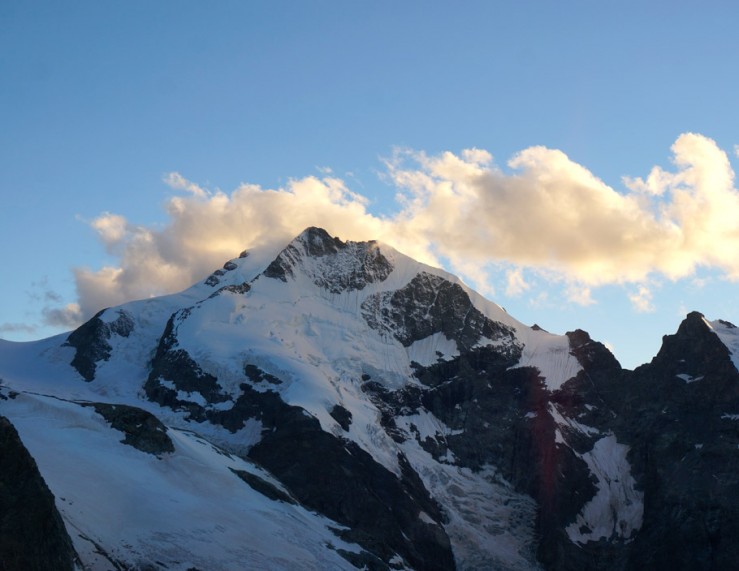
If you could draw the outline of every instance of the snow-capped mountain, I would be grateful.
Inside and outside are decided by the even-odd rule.
[[[580,330],[560,336],[521,323],[446,272],[416,262],[382,243],[343,241],[310,227],[280,251],[247,251],[183,293],[108,308],[71,333],[32,343],[0,343],[0,437],[0,475],[0,527],[0,568],[221,570],[252,569],[730,569],[739,558],[739,475],[739,329],[692,312],[651,363],[632,371],[623,370],[607,349]]]

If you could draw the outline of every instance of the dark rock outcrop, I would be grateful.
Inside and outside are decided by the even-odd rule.
[[[574,545],[567,536],[565,529],[595,494],[596,489],[587,465],[572,448],[558,443],[556,433],[558,427],[549,407],[558,406],[555,395],[548,391],[537,369],[529,367],[511,368],[518,360],[494,347],[485,347],[464,352],[458,357],[426,367],[416,366],[416,376],[426,388],[419,393],[415,386],[391,392],[374,389],[372,401],[383,400],[378,406],[395,425],[394,419],[404,414],[413,414],[418,407],[423,407],[443,422],[452,431],[447,434],[437,433],[435,437],[415,435],[420,444],[438,461],[444,462],[448,452],[452,452],[457,464],[476,471],[492,464],[515,489],[536,499],[539,507],[536,525],[539,539],[539,559],[554,569],[560,569],[554,563],[558,555],[581,549]],[[592,440],[584,451],[592,448]]]
[[[432,570],[453,569],[454,563],[449,540],[441,524],[442,514],[405,458],[399,458],[402,474],[399,478],[378,463],[365,451],[352,442],[343,440],[323,431],[318,421],[300,408],[281,403],[273,401],[271,418],[262,420],[271,430],[264,431],[263,439],[249,451],[249,456],[276,476],[302,504],[321,513],[350,528],[343,533],[348,540],[356,542],[387,564],[397,553],[415,568]],[[420,517],[422,510],[434,523],[429,523]]]
[[[248,484],[251,488],[272,500],[279,501],[295,505],[297,502],[287,494],[269,482],[252,473],[246,471],[231,468],[231,471],[239,477],[243,481]]]
[[[644,492],[644,519],[641,531],[629,548],[627,569],[684,570],[715,570],[734,569],[739,558],[739,456],[739,424],[733,415],[739,412],[739,375],[731,361],[728,349],[708,326],[700,313],[692,312],[681,324],[676,334],[665,336],[659,353],[650,363],[638,368],[622,382],[618,391],[611,389],[603,392],[616,417],[613,421],[614,430],[631,448],[630,459],[637,479]]]
[[[283,382],[275,376],[264,371],[255,365],[250,363],[244,363],[244,373],[252,383],[260,383],[265,382],[274,385],[278,385]]]
[[[417,341],[438,333],[443,333],[446,337],[455,340],[460,351],[470,351],[482,338],[502,342],[499,352],[509,351],[511,359],[520,357],[520,348],[515,342],[514,332],[508,327],[484,316],[473,304],[469,296],[459,284],[455,284],[441,277],[421,272],[407,285],[399,290],[374,294],[364,301],[361,308],[364,319],[373,329],[390,334],[407,347]]]
[[[251,419],[258,420],[262,425],[262,431],[274,430],[282,418],[289,414],[295,416],[302,414],[303,408],[287,406],[277,393],[271,390],[263,391],[256,390],[248,384],[244,383],[240,387],[242,392],[230,408],[219,410],[206,410],[199,416],[195,415],[193,419],[201,421],[206,420],[224,427],[231,432],[236,432],[244,427],[246,422]]]
[[[156,455],[174,452],[174,444],[167,434],[167,429],[157,418],[150,413],[139,408],[127,405],[117,405],[102,403],[92,403],[84,406],[92,406],[96,412],[105,418],[113,428],[124,433],[125,437],[121,442],[144,452]]]
[[[228,285],[224,286],[211,295],[211,297],[218,295],[225,292],[228,292],[240,295],[244,295],[250,291],[251,287],[249,283],[244,282],[239,284]]]
[[[348,431],[350,428],[352,420],[352,415],[350,411],[340,405],[334,405],[329,413],[334,420],[341,426],[344,431]]]
[[[0,417],[0,568],[4,571],[45,571],[49,570],[70,571],[74,569],[77,556],[60,515],[56,508],[53,496],[43,479],[35,462],[21,441],[13,425],[4,417]]]
[[[64,344],[73,347],[77,350],[71,364],[87,382],[94,380],[97,363],[102,360],[106,362],[110,357],[112,348],[109,341],[113,333],[122,337],[128,337],[134,329],[134,324],[130,315],[125,310],[118,310],[118,317],[110,323],[106,323],[99,317],[107,310],[103,310],[71,333]]]
[[[405,458],[398,459],[403,473],[400,479],[378,463],[366,452],[353,443],[336,437],[322,430],[318,421],[302,408],[286,404],[274,390],[258,391],[245,382],[241,387],[242,393],[228,410],[191,409],[191,419],[222,425],[233,433],[240,430],[250,418],[262,424],[262,440],[248,451],[248,455],[278,478],[294,498],[307,507],[321,513],[351,528],[343,533],[348,540],[359,544],[368,551],[367,561],[375,561],[372,568],[383,568],[376,561],[389,562],[397,553],[418,569],[454,569],[454,561],[449,540],[441,524],[442,514]],[[273,493],[251,477],[238,474],[265,495]],[[349,428],[351,417],[335,409],[334,414]],[[431,524],[419,517],[422,511],[437,523]],[[176,407],[180,404],[176,401],[165,405]],[[250,369],[252,376],[260,374]]]
[[[171,316],[160,339],[155,356],[152,360],[150,373],[144,387],[147,396],[151,401],[173,408],[187,409],[192,408],[193,412],[200,408],[189,401],[184,401],[178,397],[178,391],[191,392],[197,392],[209,403],[225,402],[229,397],[223,394],[222,389],[215,376],[203,371],[194,359],[184,349],[179,348],[176,335],[176,330],[178,323],[189,315],[189,310],[185,309],[177,312]]]
[[[223,265],[223,269],[219,269],[214,271],[204,282],[207,285],[214,287],[220,284],[222,275],[223,277],[227,272],[232,271],[238,268],[237,264],[232,261],[228,261]],[[243,252],[238,258],[244,258],[248,256],[248,252]]]

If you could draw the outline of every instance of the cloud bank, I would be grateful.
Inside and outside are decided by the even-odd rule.
[[[692,276],[701,268],[715,270],[729,280],[739,279],[739,198],[728,156],[712,139],[687,132],[672,145],[672,170],[655,166],[646,177],[623,177],[624,188],[616,190],[559,150],[536,146],[523,150],[508,161],[505,172],[486,150],[475,149],[430,156],[420,151],[398,150],[386,162],[385,181],[396,188],[397,211],[391,216],[374,216],[367,199],[349,189],[344,181],[324,170],[324,176],[291,180],[284,188],[268,189],[245,183],[230,193],[209,191],[173,172],[163,179],[172,188],[183,192],[166,202],[168,223],[160,229],[134,224],[119,214],[103,213],[91,225],[117,264],[99,269],[76,268],[77,302],[52,314],[58,322],[88,317],[101,308],[140,298],[176,291],[189,286],[244,249],[284,243],[308,226],[321,226],[346,240],[379,239],[424,262],[447,267],[484,292],[492,292],[492,272],[505,273],[501,281],[508,296],[522,295],[531,288],[526,275],[541,275],[562,284],[567,296],[576,303],[591,304],[593,289],[606,284],[628,284],[627,294],[639,312],[652,309],[650,285],[656,279],[675,280]]]

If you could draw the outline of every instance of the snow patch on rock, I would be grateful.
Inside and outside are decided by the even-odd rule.
[[[636,482],[631,473],[631,468],[627,458],[628,446],[618,443],[614,435],[609,434],[596,442],[592,450],[579,456],[584,460],[597,479],[597,493],[584,507],[574,522],[567,527],[566,531],[571,541],[581,545],[591,541],[620,539],[628,542],[641,527],[643,515],[643,493],[636,489]]]
[[[448,338],[443,333],[439,332],[428,337],[414,342],[407,349],[408,359],[425,367],[435,364],[440,361],[445,361],[457,356],[460,354],[456,341]]]
[[[738,372],[739,370],[739,329],[732,323],[722,320],[707,321],[704,317],[704,321],[717,336],[730,352],[732,361]]]
[[[524,348],[518,364],[511,368],[528,367],[534,367],[538,369],[545,381],[547,388],[552,392],[558,390],[568,380],[576,376],[583,368],[575,356],[570,353],[569,339],[565,336],[551,334],[543,330],[532,329],[525,327],[519,327],[516,332],[519,339],[523,342]]]
[[[694,382],[701,381],[704,377],[703,375],[695,377],[685,373],[680,373],[682,374],[677,374],[676,377],[684,381],[684,382],[688,384]]]

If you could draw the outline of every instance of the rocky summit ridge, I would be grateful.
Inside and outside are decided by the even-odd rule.
[[[0,569],[81,569],[200,570],[263,569],[732,570],[739,559],[739,329],[691,312],[651,362],[632,371],[623,369],[607,348],[579,329],[562,336],[524,325],[444,271],[417,262],[381,242],[345,242],[318,228],[308,228],[278,252],[246,251],[182,293],[106,308],[73,332],[33,343],[0,342],[0,457],[14,459],[0,477]]]

